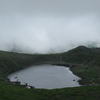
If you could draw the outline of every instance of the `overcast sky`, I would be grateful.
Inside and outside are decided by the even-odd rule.
[[[39,53],[63,52],[64,52],[77,46],[82,45],[89,45],[94,44],[92,45],[100,46],[100,18],[100,0],[0,0],[0,49],[3,50],[10,50],[14,47],[15,47],[26,52]]]

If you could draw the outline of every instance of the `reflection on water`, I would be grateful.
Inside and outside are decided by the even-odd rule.
[[[24,82],[28,84],[28,85],[35,86],[35,88],[40,88],[51,89],[58,88],[69,87],[73,87],[80,86],[78,82],[77,82],[80,78],[75,75],[70,71],[68,67],[60,66],[53,65],[47,64],[43,64],[41,65],[37,65],[26,68],[15,72],[9,75],[8,78],[10,78],[10,81],[15,81],[17,80],[21,82],[22,85]]]

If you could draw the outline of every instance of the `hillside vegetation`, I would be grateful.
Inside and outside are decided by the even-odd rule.
[[[10,52],[0,51],[0,100],[62,100],[100,100],[100,85],[99,87],[100,81],[100,48],[89,48],[82,46],[80,46],[67,52],[62,53],[58,54],[25,54]],[[28,66],[40,63],[51,63],[53,62],[57,62],[74,64],[76,66],[72,68],[69,69],[73,71],[73,73],[81,77],[83,80],[80,81],[80,85],[81,84],[86,86],[70,88],[56,89],[49,90],[45,89],[28,89],[24,88],[19,85],[15,85],[10,83],[7,79],[6,77],[9,73]],[[88,85],[92,84],[91,85],[91,86]]]

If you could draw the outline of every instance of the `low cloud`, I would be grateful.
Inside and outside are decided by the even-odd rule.
[[[29,0],[29,2],[25,0],[24,4],[21,4],[24,2],[20,1],[22,2],[17,1],[17,2],[10,0],[9,5],[3,1],[1,2],[6,6],[0,6],[2,8],[0,11],[0,49],[3,50],[17,51],[21,52],[34,53],[53,53],[64,52],[68,51],[68,50],[80,45],[90,46],[95,46],[100,47],[100,38],[99,40],[100,34],[100,27],[99,29],[100,23],[100,17],[98,12],[98,8],[94,9],[97,11],[93,11],[92,5],[88,6],[89,2],[87,2],[79,1],[80,5],[77,5],[76,2],[70,2],[70,0],[66,1],[67,0],[60,1],[56,0],[52,3],[53,2],[48,2],[44,0],[45,1],[42,5],[42,2]],[[91,0],[91,4],[94,4],[100,1],[95,2]],[[87,12],[84,8],[83,10],[84,6],[86,6],[87,10]],[[34,6],[30,5],[31,3],[35,5]],[[66,8],[65,4],[69,5]],[[98,3],[97,6],[98,7]]]

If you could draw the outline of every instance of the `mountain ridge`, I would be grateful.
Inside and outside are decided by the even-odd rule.
[[[53,54],[26,54],[16,53],[12,52],[0,51],[0,100],[35,100],[33,99],[38,100],[62,100],[60,99],[68,100],[66,99],[72,100],[72,98],[76,98],[76,100],[82,100],[83,97],[84,99],[85,100],[91,100],[91,97],[96,98],[99,100],[100,95],[100,85],[99,87],[100,81],[100,52],[100,48],[88,48],[84,46],[80,46],[78,47],[73,49],[68,51],[68,52]],[[44,63],[51,62],[60,62],[77,64],[80,65],[72,68],[69,66],[71,71],[76,75],[77,75],[82,78],[81,84],[86,86],[80,87],[66,88],[50,90],[42,89],[26,89],[17,84],[12,85],[6,77],[10,72],[16,71],[23,68],[28,67],[32,65],[41,63],[42,62],[46,62]],[[96,85],[97,86],[94,86],[91,85]],[[92,86],[89,86],[86,85],[90,85]],[[59,99],[57,98],[60,97]],[[84,66],[81,66],[82,65]]]

